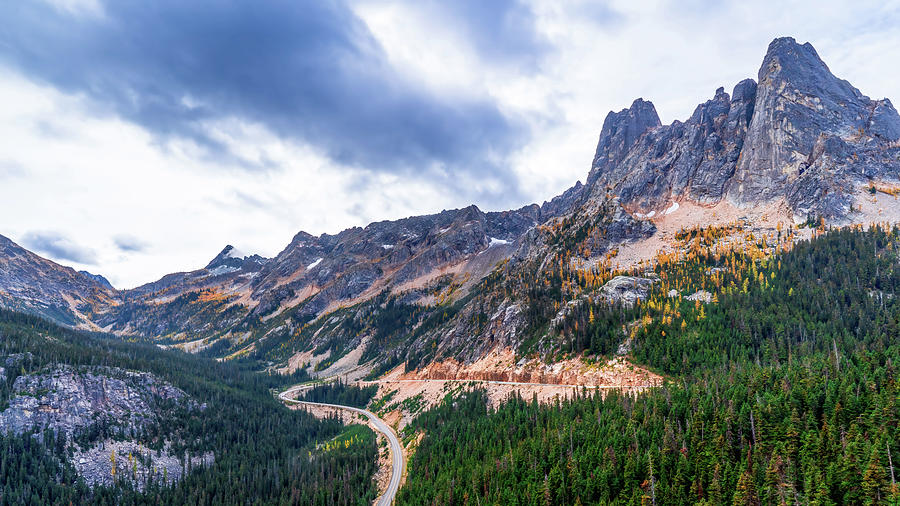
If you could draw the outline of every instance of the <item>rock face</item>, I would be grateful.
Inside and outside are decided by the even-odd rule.
[[[661,125],[656,109],[651,102],[638,98],[632,104],[630,108],[624,109],[618,113],[610,112],[605,119],[599,140],[596,152],[588,178],[588,185],[592,184],[604,173],[619,166],[641,136],[648,130]]]
[[[109,439],[89,448],[73,451],[72,462],[78,474],[84,479],[86,484],[91,487],[99,485],[110,486],[116,481],[127,480],[138,490],[143,490],[150,480],[157,483],[174,484],[182,479],[185,468],[184,455],[174,455],[167,444],[162,450],[154,450],[134,441],[118,441]],[[189,455],[188,470],[203,466],[211,466],[214,462],[214,456],[211,451],[198,455]]]
[[[659,212],[673,200],[688,199],[707,205],[726,199],[741,206],[751,206],[785,198],[797,217],[812,214],[841,219],[851,212],[849,191],[871,179],[897,179],[900,174],[900,117],[888,100],[871,100],[845,81],[834,77],[810,44],[801,45],[789,37],[772,41],[759,72],[759,85],[748,79],[737,84],[730,96],[720,87],[712,99],[699,106],[688,120],[660,126],[650,103],[639,99],[628,110],[610,114],[604,124],[589,180],[591,198],[599,198],[611,189],[628,210],[646,215]]]
[[[600,290],[600,296],[604,299],[611,303],[620,303],[626,306],[632,306],[639,300],[645,300],[652,285],[656,280],[647,278],[620,275],[613,278],[603,285]]]
[[[313,294],[303,309],[305,314],[315,315],[335,301],[353,299],[371,290],[411,282],[445,267],[465,262],[489,248],[508,247],[526,231],[542,221],[546,215],[539,206],[533,205],[512,211],[484,213],[475,206],[399,220],[373,223],[364,228],[348,229],[335,236],[324,234],[316,238],[303,232],[297,234],[285,250],[264,266],[252,288],[252,298],[260,301],[253,314],[266,315],[285,301],[303,294]],[[558,207],[565,207],[565,202],[558,202]]]
[[[129,480],[139,491],[151,480],[172,483],[179,481],[183,472],[182,459],[189,458],[192,467],[212,464],[214,457],[210,452],[194,455],[171,455],[169,441],[155,451],[137,441],[137,436],[145,429],[166,419],[168,411],[176,406],[202,410],[181,390],[147,373],[138,373],[115,368],[75,368],[59,364],[41,373],[18,376],[13,383],[8,406],[0,415],[0,427],[16,434],[32,431],[39,437],[45,431],[66,435],[67,445],[71,450],[71,463],[89,486],[112,484],[114,480]],[[13,364],[27,358],[22,356],[9,356],[4,363]],[[88,441],[86,445],[76,444],[75,440]]]
[[[687,300],[692,301],[699,301],[705,303],[710,303],[712,300],[712,294],[705,290],[700,290],[686,297]]]
[[[896,143],[900,136],[900,118],[888,99],[877,101],[869,99],[849,83],[834,76],[809,43],[801,45],[789,37],[771,42],[760,71],[755,113],[747,134],[745,151],[729,189],[729,196],[738,203],[754,203],[785,195],[797,213],[815,212],[827,216],[841,216],[851,211],[844,190],[866,179],[888,177],[896,179],[900,168]]]
[[[109,285],[88,274],[80,273],[71,268],[62,266],[26,250],[0,234],[0,306],[41,315],[69,325],[75,325],[85,322],[95,310],[115,302],[118,294]]]
[[[597,182],[592,189],[593,198],[600,198],[610,187],[629,209],[642,214],[659,213],[671,199],[685,197],[704,203],[711,203],[722,199],[726,184],[733,175],[743,146],[743,142],[754,107],[756,84],[749,79],[735,86],[731,97],[720,87],[712,99],[698,106],[688,121],[648,129],[622,156],[617,164],[594,164],[592,170]],[[603,148],[603,133],[597,157]]]
[[[135,373],[112,368],[102,371],[80,371],[67,366],[60,366],[47,373],[19,376],[13,384],[8,408],[0,414],[0,426],[17,434],[30,430],[40,432],[49,427],[56,431],[61,431],[70,436],[103,419],[110,423],[121,426],[128,431],[134,431],[156,421],[159,415],[157,406],[164,401],[182,401],[186,396],[183,391],[159,380],[147,373]]]

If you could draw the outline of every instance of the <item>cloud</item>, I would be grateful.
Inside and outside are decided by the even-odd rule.
[[[341,2],[277,0],[271,2],[158,0],[151,2],[101,2],[98,15],[83,15],[37,2],[1,4],[0,15],[5,21],[0,37],[0,58],[29,76],[66,92],[81,94],[96,101],[96,110],[114,114],[145,127],[163,142],[188,138],[208,154],[238,157],[214,130],[215,125],[236,118],[247,123],[261,125],[282,138],[314,146],[336,163],[374,171],[433,177],[447,170],[496,178],[515,188],[515,175],[502,160],[529,139],[527,123],[505,116],[489,96],[441,96],[393,68],[364,23]],[[519,22],[529,22],[529,10],[509,2],[479,8],[480,2],[465,2],[455,19],[472,14],[476,22],[469,33],[486,50],[491,51],[490,32],[499,31],[497,51],[527,57],[538,46]],[[250,168],[266,167],[268,163],[245,160]]]
[[[545,37],[537,30],[535,14],[530,5],[518,0],[459,0],[448,2],[437,0],[423,0],[414,3],[417,7],[427,10],[432,17],[453,25],[454,29],[471,44],[480,58],[494,64],[525,66],[535,72],[539,63],[551,48]]]
[[[487,1],[483,4],[405,0],[345,0],[352,13],[340,2],[149,1],[38,0],[30,2],[0,2],[0,140],[0,231],[20,239],[27,231],[55,229],[97,250],[100,271],[120,287],[135,286],[171,272],[200,268],[225,244],[240,244],[267,257],[279,253],[298,231],[337,233],[347,227],[476,204],[482,209],[501,210],[550,199],[587,175],[605,115],[642,96],[653,101],[664,122],[686,118],[718,88],[755,76],[770,39],[786,34],[812,43],[834,73],[869,95],[900,101],[900,66],[884,64],[900,53],[900,11],[889,2],[793,2],[788,9],[776,1],[707,3],[556,0]],[[147,254],[123,253],[112,237],[124,230],[149,243]],[[736,18],[752,29],[733,30]]]
[[[613,28],[621,26],[626,22],[626,18],[621,12],[605,1],[583,0],[577,0],[572,7],[572,11],[575,15],[588,20],[599,27]]]
[[[5,179],[20,178],[25,177],[27,173],[20,163],[9,160],[0,159],[0,177]]]
[[[138,253],[146,251],[149,245],[144,241],[136,237],[125,234],[120,234],[112,238],[115,245],[120,251],[128,253]]]
[[[94,250],[80,245],[63,235],[57,232],[47,231],[48,232],[28,231],[22,238],[22,243],[31,250],[46,254],[56,260],[65,261],[70,261],[87,265],[97,265],[97,256]]]

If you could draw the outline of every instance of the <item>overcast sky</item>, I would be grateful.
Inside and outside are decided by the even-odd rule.
[[[316,234],[475,203],[484,210],[503,210],[549,199],[586,176],[604,117],[641,97],[653,101],[664,123],[689,117],[695,106],[746,77],[755,77],[769,41],[785,34],[812,43],[832,71],[872,97],[900,99],[900,10],[899,2],[670,1],[476,0],[240,1],[218,0],[24,0],[0,3],[0,193],[0,233],[60,263],[106,275],[117,288],[133,287],[171,272],[200,268],[229,242],[244,252],[275,256],[300,229]]]

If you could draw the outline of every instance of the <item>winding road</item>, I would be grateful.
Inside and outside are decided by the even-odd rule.
[[[390,443],[392,462],[391,478],[386,491],[377,501],[377,506],[391,506],[399,489],[404,463],[404,459],[401,445],[392,428],[374,414],[367,410],[349,406],[301,401],[288,397],[312,386],[302,386],[300,387],[293,387],[277,395],[283,402],[302,405],[315,405],[349,410],[366,416],[377,430],[386,436]]]
[[[303,401],[299,401],[291,397],[304,390],[311,389],[315,385],[297,385],[278,394],[279,399],[286,403],[302,405],[314,405],[349,410],[366,416],[378,432],[383,434],[389,439],[392,458],[392,465],[391,478],[386,491],[377,501],[377,506],[388,506],[392,505],[399,488],[404,465],[403,449],[393,429],[373,413],[365,409],[341,405]],[[439,382],[472,383],[507,385],[533,387],[560,387],[592,389],[622,389],[637,388],[642,389],[657,386],[652,384],[627,386],[619,385],[602,385],[592,386],[569,384],[531,383],[492,380],[430,379],[405,379],[401,380],[388,380],[360,381],[359,384],[368,385],[377,384],[385,382]]]

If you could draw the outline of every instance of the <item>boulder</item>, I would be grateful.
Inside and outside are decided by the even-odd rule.
[[[605,300],[611,303],[621,303],[626,306],[633,306],[636,301],[646,299],[651,287],[657,280],[638,277],[620,275],[613,278],[603,285],[600,290],[600,297]]]

